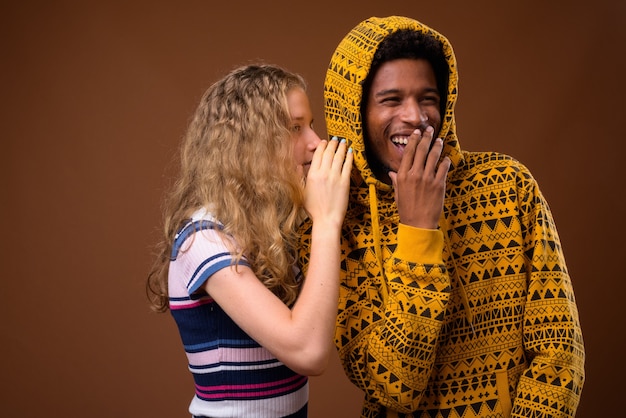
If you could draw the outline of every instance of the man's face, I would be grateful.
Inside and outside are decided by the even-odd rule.
[[[428,61],[421,59],[398,59],[383,63],[374,76],[368,97],[364,98],[367,102],[365,115],[366,141],[365,145],[370,164],[375,174],[380,180],[391,184],[387,171],[398,171],[408,136],[416,129],[425,130],[427,126],[433,126],[436,138],[441,127],[440,97],[433,69]]]

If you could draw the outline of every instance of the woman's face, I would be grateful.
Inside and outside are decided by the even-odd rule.
[[[291,124],[291,129],[293,144],[293,154],[296,164],[301,167],[305,176],[308,173],[314,152],[321,140],[313,128],[313,116],[311,111],[308,97],[305,91],[300,88],[293,88],[287,94],[287,101],[290,115],[292,119]]]

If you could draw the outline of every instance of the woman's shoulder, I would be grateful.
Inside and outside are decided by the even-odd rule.
[[[200,208],[193,213],[190,217],[183,222],[181,227],[175,236],[171,256],[172,260],[176,259],[179,253],[189,251],[194,244],[201,243],[207,244],[208,243],[221,247],[224,245],[223,238],[223,224],[206,208]]]

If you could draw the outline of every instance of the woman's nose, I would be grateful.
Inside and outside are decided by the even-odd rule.
[[[309,149],[314,151],[317,147],[321,141],[320,137],[317,134],[312,128],[308,140],[308,145]]]

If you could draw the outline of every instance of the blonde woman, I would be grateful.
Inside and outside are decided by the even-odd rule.
[[[344,140],[321,141],[312,128],[313,119],[303,78],[278,67],[267,65],[250,65],[236,69],[210,87],[203,96],[182,143],[180,174],[165,204],[164,237],[157,260],[148,280],[147,289],[154,309],[163,313],[169,309],[177,325],[195,383],[195,393],[188,410],[195,417],[307,417],[308,376],[323,373],[331,350],[338,296],[340,230],[346,210],[352,155]],[[295,231],[305,216],[312,218],[311,262],[305,279],[294,263],[298,238]]]

